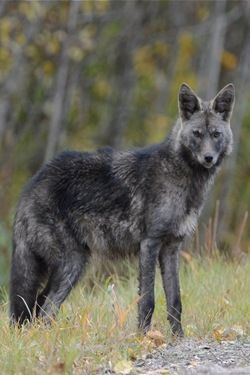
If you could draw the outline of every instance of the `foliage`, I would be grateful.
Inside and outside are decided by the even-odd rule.
[[[137,283],[136,269],[124,261],[120,265],[121,269],[126,269],[126,276],[120,277],[114,273],[100,280],[93,269],[88,276],[92,281],[92,288],[87,281],[76,288],[62,307],[58,318],[49,328],[38,322],[30,327],[25,327],[20,330],[15,328],[9,329],[7,317],[7,296],[0,307],[0,326],[3,337],[0,344],[0,362],[1,372],[7,375],[15,373],[49,374],[56,373],[95,374],[99,368],[100,373],[104,373],[104,368],[109,369],[131,368],[132,363],[136,358],[162,344],[171,341],[169,326],[166,318],[165,299],[161,285],[160,274],[157,275],[156,290],[156,308],[153,325],[153,330],[146,339],[138,334],[136,327]],[[243,265],[226,261],[220,257],[215,257],[202,259],[190,257],[182,266],[181,277],[181,286],[183,297],[184,319],[183,324],[188,337],[207,337],[217,340],[235,340],[237,335],[244,336],[250,334],[250,327],[248,317],[250,312],[249,295],[250,260],[246,259]],[[229,336],[225,336],[224,332],[230,332]]]
[[[144,1],[87,0],[83,1],[2,1],[0,5],[0,162],[0,250],[1,284],[7,280],[6,272],[10,254],[10,236],[15,206],[24,183],[42,164],[60,150],[67,148],[80,149],[92,149],[107,144],[119,148],[132,147],[162,141],[177,117],[177,92],[182,81],[186,81],[203,96],[213,95],[223,85],[231,80],[235,83],[238,100],[233,121],[234,133],[239,133],[240,143],[236,142],[234,162],[224,169],[209,206],[206,223],[214,208],[216,199],[221,200],[219,219],[218,238],[225,248],[229,249],[233,246],[241,220],[249,206],[250,192],[249,167],[249,131],[250,107],[246,105],[249,95],[249,7],[245,1]],[[242,243],[242,252],[248,252],[250,236],[248,220]]]

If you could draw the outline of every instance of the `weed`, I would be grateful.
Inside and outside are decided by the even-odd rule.
[[[7,293],[3,292],[4,300],[0,307],[0,329],[2,333],[2,339],[0,343],[0,366],[2,374],[54,374],[58,373],[93,374],[103,366],[113,368],[118,361],[135,359],[151,348],[137,332],[137,268],[126,261],[119,263],[119,269],[126,269],[128,277],[124,273],[120,279],[116,270],[100,280],[98,271],[91,270],[87,279],[92,279],[92,289],[86,279],[72,293],[70,297],[63,305],[57,320],[49,327],[40,322],[36,322],[31,326],[26,326],[21,329],[9,328],[7,313]],[[181,276],[181,284],[183,299],[183,325],[186,331],[186,335],[198,337],[213,336],[214,330],[235,326],[240,326],[246,335],[250,335],[250,323],[248,318],[250,313],[249,288],[250,280],[250,260],[246,258],[244,262],[227,262],[217,255],[206,259],[198,259],[190,255],[187,262],[182,265]],[[165,302],[159,272],[156,279],[156,310],[152,328],[163,333],[167,341],[172,340],[166,317]]]

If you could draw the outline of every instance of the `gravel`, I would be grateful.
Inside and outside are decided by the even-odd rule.
[[[147,355],[143,358],[136,361],[134,365],[134,369],[131,374],[141,374],[152,375],[154,374],[185,375],[250,375],[250,339],[231,341],[225,341],[219,342],[212,340],[184,339],[170,344],[164,345],[153,352]]]

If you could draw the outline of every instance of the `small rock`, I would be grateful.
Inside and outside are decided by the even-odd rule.
[[[210,350],[211,348],[211,347],[207,345],[204,345],[199,348],[201,349]]]
[[[145,361],[146,360],[141,359],[137,360],[137,361],[135,365],[137,367],[141,367],[145,365]]]

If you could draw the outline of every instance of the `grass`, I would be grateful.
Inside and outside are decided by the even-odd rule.
[[[99,278],[92,270],[92,284],[84,282],[75,289],[63,305],[56,321],[49,327],[44,326],[41,322],[36,322],[33,326],[20,329],[10,329],[8,325],[7,312],[8,308],[7,293],[4,298],[5,302],[0,306],[0,374],[55,374],[59,373],[72,374],[94,374],[102,367],[111,368],[118,362],[124,359],[135,359],[150,348],[143,338],[136,331],[137,305],[137,277],[136,268],[125,262],[119,268],[125,268],[127,276],[119,277],[114,273],[111,277]],[[183,325],[187,336],[202,337],[213,336],[214,330],[239,325],[243,330],[245,335],[250,335],[250,301],[249,296],[250,274],[250,259],[246,259],[241,265],[233,262],[227,262],[216,256],[208,259],[198,260],[191,258],[188,263],[182,264],[181,275],[181,283],[183,307]],[[158,273],[156,285],[156,309],[153,322],[153,327],[165,334],[167,342],[172,339],[166,317],[165,301],[160,278]]]

